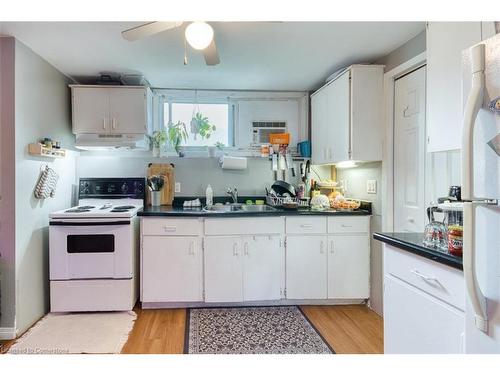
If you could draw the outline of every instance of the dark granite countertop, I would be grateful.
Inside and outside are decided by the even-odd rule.
[[[398,248],[415,254],[437,262],[443,264],[453,267],[457,269],[463,270],[463,263],[462,258],[450,254],[444,251],[429,248],[423,245],[423,233],[399,233],[388,232],[384,233],[374,233],[373,238]]]
[[[372,215],[368,210],[342,211],[329,210],[319,211],[313,211],[309,209],[290,210],[276,209],[276,211],[252,212],[244,212],[240,211],[228,212],[209,212],[205,211],[201,208],[187,208],[172,206],[147,206],[138,212],[138,216],[185,217],[226,217],[230,218],[237,217],[274,216],[286,216],[309,215],[349,216],[361,216]]]

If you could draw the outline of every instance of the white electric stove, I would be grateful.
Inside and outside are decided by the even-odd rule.
[[[137,299],[139,228],[137,213],[143,206],[145,186],[145,178],[86,178],[79,181],[78,206],[51,213],[49,224],[49,251],[51,308],[51,312],[88,311],[113,311],[132,310]]]

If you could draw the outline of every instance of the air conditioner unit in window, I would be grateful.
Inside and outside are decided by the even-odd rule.
[[[257,146],[269,143],[269,135],[277,133],[283,133],[287,132],[287,125],[286,121],[253,121],[252,124],[252,145]]]

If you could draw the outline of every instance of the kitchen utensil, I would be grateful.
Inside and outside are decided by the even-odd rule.
[[[280,180],[273,182],[272,188],[279,196],[283,196],[287,195],[291,197],[295,197],[297,195],[296,194],[294,186],[285,181],[281,180]]]
[[[159,176],[163,176],[164,180],[164,185],[162,190],[161,201],[161,205],[172,205],[173,200],[174,196],[174,186],[175,182],[174,173],[175,169],[173,164],[157,163],[149,163],[146,174],[148,178],[155,175]],[[151,197],[149,189],[146,193],[146,204],[151,204]]]
[[[294,177],[296,176],[295,169],[294,165],[293,160],[290,153],[287,151],[285,155],[286,165],[287,165],[287,169],[291,169],[292,175]]]
[[[272,170],[274,173],[274,179],[276,182],[277,178],[278,164],[277,158],[277,154],[273,153],[272,156]]]

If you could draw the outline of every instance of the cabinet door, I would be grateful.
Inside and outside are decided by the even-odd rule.
[[[236,236],[232,236],[224,237],[223,236],[205,237],[205,248],[204,252],[205,266],[205,302],[239,302],[243,300],[243,294],[242,277],[243,271],[242,260],[243,252],[240,239]]]
[[[350,93],[350,71],[347,71],[325,88],[327,91],[327,125],[326,132],[322,137],[326,137],[327,143],[326,147],[327,149],[327,163],[332,163],[342,161],[349,160],[350,144],[350,102],[351,98]]]
[[[311,113],[312,159],[314,164],[322,164],[326,163],[327,151],[326,147],[327,141],[327,96],[326,87],[311,97]]]
[[[369,298],[370,294],[369,282],[370,268],[370,252],[369,237],[366,235],[340,235],[336,236],[329,236],[328,267],[328,298],[362,299]]]
[[[77,134],[85,133],[100,134],[109,132],[111,128],[109,113],[109,89],[103,88],[81,87],[72,87],[72,123],[73,133]]]
[[[415,288],[396,278],[386,275],[384,279],[384,354],[425,354],[464,353],[463,337],[465,321],[464,314],[452,307]]]
[[[147,123],[146,110],[147,106],[146,102],[146,90],[143,88],[114,88],[110,90],[110,110],[111,128],[112,132],[130,134],[142,134],[146,132],[147,128]]]
[[[280,236],[253,236],[243,238],[244,261],[243,262],[243,295],[245,301],[277,300],[281,298],[282,292],[284,288],[284,270],[285,260],[284,247]]]
[[[189,236],[183,237],[167,236],[143,236],[142,263],[142,302],[181,302],[202,301],[202,256],[201,241],[199,237]]]
[[[288,236],[286,250],[286,295],[287,299],[327,299],[327,236]]]
[[[429,22],[426,33],[427,43],[427,116],[428,151],[433,152],[457,149],[461,148],[463,106],[462,97],[462,51],[481,41],[481,22]]]

